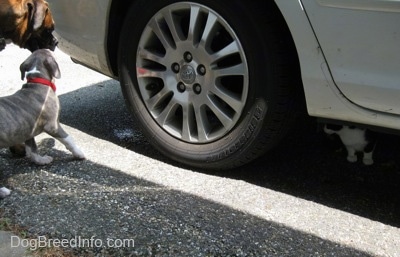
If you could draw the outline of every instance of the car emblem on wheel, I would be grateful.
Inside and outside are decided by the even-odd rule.
[[[196,75],[195,70],[192,66],[188,65],[184,65],[186,66],[183,66],[180,74],[182,81],[187,84],[191,84],[195,81]]]

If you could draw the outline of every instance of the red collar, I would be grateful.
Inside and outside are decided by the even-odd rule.
[[[48,86],[53,89],[54,93],[56,90],[56,85],[50,81],[46,79],[42,78],[38,78],[38,77],[36,78],[28,78],[27,81],[29,83],[33,83],[42,84]]]

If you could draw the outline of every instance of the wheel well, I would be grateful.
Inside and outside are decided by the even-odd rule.
[[[107,41],[107,52],[109,60],[110,66],[115,77],[118,77],[118,51],[119,41],[121,29],[127,13],[131,4],[131,1],[121,0],[114,0],[111,4],[109,15],[109,19]]]
[[[299,114],[306,114],[307,110],[305,94],[301,76],[301,70],[299,57],[296,46],[288,25],[283,15],[278,7],[274,1],[265,1],[259,0],[254,2],[255,4],[251,6],[252,12],[257,17],[254,19],[258,19],[260,17],[267,18],[262,20],[267,20],[273,25],[274,31],[274,35],[278,37],[278,42],[282,47],[280,51],[286,51],[285,60],[284,60],[291,75],[291,85],[296,91],[295,99],[292,100],[296,102],[296,109]]]
[[[302,115],[307,113],[306,99],[301,74],[301,69],[298,52],[293,38],[288,25],[283,15],[279,9],[275,2],[273,2],[273,6],[274,12],[281,25],[280,28],[280,33],[282,40],[285,40],[287,47],[288,54],[292,68],[293,76],[297,82],[295,86],[298,93],[297,98],[295,99],[298,103],[298,113]]]

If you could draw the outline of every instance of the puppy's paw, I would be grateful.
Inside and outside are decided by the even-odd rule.
[[[73,152],[72,152],[74,157],[77,159],[83,160],[87,158],[85,157],[84,153],[78,148],[75,148]]]
[[[38,155],[33,155],[33,154],[31,155],[31,159],[35,164],[39,165],[43,165],[50,164],[53,160],[53,158],[51,157],[46,155],[42,156]]]
[[[1,188],[0,189],[0,198],[4,198],[9,195],[11,194],[11,190],[7,189],[9,188],[3,187]]]
[[[73,154],[76,159],[82,160],[86,159],[85,155],[82,151],[78,149],[78,151],[75,151]]]

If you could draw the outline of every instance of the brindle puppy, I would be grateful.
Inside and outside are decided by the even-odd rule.
[[[37,153],[37,148],[34,137],[44,132],[52,136],[65,145],[68,150],[72,152],[73,156],[78,159],[84,159],[85,157],[83,153],[75,144],[71,136],[66,133],[59,123],[59,117],[60,107],[58,98],[55,92],[55,78],[60,78],[60,71],[57,63],[51,51],[46,49],[36,51],[23,62],[20,67],[22,79],[27,78],[27,83],[23,85],[22,89],[12,95],[4,97],[0,97],[0,147],[8,147],[25,142],[25,147],[26,155],[35,163],[39,165],[44,165],[50,163],[53,159],[49,156],[42,156]],[[5,188],[0,188],[0,197],[4,197],[11,192]]]

